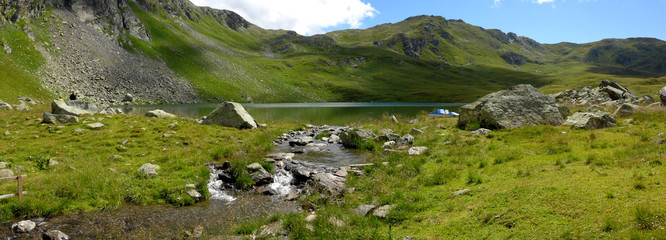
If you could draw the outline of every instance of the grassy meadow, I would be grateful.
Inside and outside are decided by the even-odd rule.
[[[407,118],[393,124],[388,117],[351,124],[353,127],[379,130],[389,128],[399,134],[406,134],[413,128],[422,129],[426,134],[416,136],[415,145],[430,148],[423,156],[409,156],[405,153],[383,154],[379,143],[368,144],[362,158],[376,164],[364,168],[362,175],[350,175],[347,184],[348,191],[341,199],[329,200],[318,194],[307,195],[298,200],[304,207],[304,212],[238,223],[235,232],[241,235],[251,233],[267,222],[282,220],[291,239],[401,239],[407,236],[417,239],[506,239],[666,239],[666,206],[662,204],[666,191],[663,186],[666,156],[665,145],[654,142],[666,138],[666,111],[651,110],[617,120],[618,127],[588,131],[564,127],[540,126],[494,131],[487,135],[471,135],[469,130],[457,129],[455,119],[420,116],[417,124],[409,124]],[[15,198],[0,200],[0,217],[5,221],[86,211],[110,210],[125,204],[153,204],[166,203],[182,206],[197,202],[186,194],[186,184],[194,184],[207,197],[208,163],[231,161],[236,169],[243,169],[245,164],[258,161],[273,148],[272,140],[287,130],[303,127],[301,123],[274,123],[266,129],[245,130],[203,125],[187,119],[158,119],[127,115],[81,117],[81,123],[62,125],[46,125],[39,122],[41,107],[29,112],[3,111],[0,117],[0,137],[0,161],[8,163],[15,173],[28,175],[23,189],[29,193],[21,203]],[[355,215],[354,209],[363,204],[383,205],[392,204],[398,206],[385,219]],[[149,177],[136,172],[144,162],[161,166],[157,176]],[[15,192],[16,188],[14,181],[0,183],[0,193]],[[98,130],[88,129],[86,123],[101,122],[107,126]],[[331,216],[341,219],[346,225],[338,228],[328,221]],[[311,223],[304,221],[308,211],[316,211],[317,219]],[[454,195],[453,191],[469,189],[465,195]]]
[[[233,162],[236,169],[245,169],[246,164],[260,161],[273,146],[272,140],[280,134],[279,125],[274,125],[269,128],[250,131],[242,131],[232,128],[203,125],[187,119],[155,119],[142,116],[122,115],[110,116],[100,115],[81,117],[79,123],[63,125],[40,124],[41,114],[39,109],[31,112],[0,111],[0,162],[6,162],[16,175],[28,175],[24,182],[24,191],[29,192],[20,203],[16,197],[0,200],[0,220],[5,221],[15,218],[47,217],[57,214],[85,211],[113,209],[123,204],[144,204],[167,203],[181,206],[193,204],[197,201],[185,193],[188,189],[185,184],[194,184],[205,200],[208,196],[207,182],[209,177],[208,163]],[[151,177],[138,173],[137,169],[146,162],[161,166],[157,176]],[[5,194],[16,192],[16,181],[0,181],[0,193]],[[100,122],[107,126],[98,130],[89,129],[86,124]],[[244,175],[244,171],[236,171],[238,176]],[[175,127],[167,127],[175,122]]]
[[[315,195],[302,200],[316,212],[318,218],[312,223],[305,222],[306,213],[282,216],[292,239],[402,239],[407,236],[418,239],[666,239],[666,207],[663,203],[666,192],[664,185],[666,145],[654,142],[666,138],[666,110],[639,113],[629,118],[618,119],[618,127],[590,131],[548,126],[526,127],[518,129],[494,131],[487,135],[471,135],[469,131],[458,130],[454,119],[419,118],[419,124],[392,123],[387,119],[356,126],[377,130],[389,127],[399,134],[407,134],[411,128],[425,129],[425,135],[416,136],[414,146],[426,146],[430,149],[423,156],[410,156],[406,154],[384,154],[377,151],[365,157],[376,165],[364,169],[364,175],[349,178],[347,187],[353,190],[337,201],[326,201]],[[356,215],[353,210],[364,204],[382,205],[394,204],[398,207],[385,219],[369,216],[365,217]],[[347,224],[338,228],[328,221],[329,217],[337,217]],[[453,192],[465,189],[470,190],[466,194],[454,196]],[[307,230],[307,225],[314,227],[314,231]]]

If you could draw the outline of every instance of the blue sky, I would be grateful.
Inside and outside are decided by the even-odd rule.
[[[489,29],[494,28],[532,38],[543,43],[573,42],[578,43],[592,42],[607,38],[650,37],[666,40],[666,0],[410,0],[247,0],[193,0],[194,4],[234,10],[250,21],[262,27],[272,29],[290,29],[305,35],[309,35],[341,29],[354,28],[366,28],[385,23],[393,23],[401,21],[408,17],[418,15],[433,15],[442,16],[448,19],[461,19],[468,23]]]

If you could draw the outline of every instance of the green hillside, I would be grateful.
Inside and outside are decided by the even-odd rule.
[[[126,29],[117,35],[117,42],[126,50],[138,56],[144,55],[164,63],[179,77],[191,82],[203,102],[216,102],[223,100],[266,102],[383,101],[424,102],[470,102],[485,94],[517,84],[529,83],[548,93],[595,84],[604,79],[615,80],[642,94],[655,94],[657,87],[666,84],[666,42],[655,39],[612,39],[586,44],[561,43],[557,44],[541,44],[529,38],[495,29],[486,29],[468,24],[461,20],[451,20],[435,16],[415,16],[395,24],[385,24],[362,30],[346,30],[311,36],[302,36],[290,31],[266,30],[254,25],[231,11],[197,7],[185,0],[127,0],[127,7],[136,15],[149,36],[149,40],[141,39]],[[15,53],[10,55],[0,51],[0,71],[6,75],[0,90],[5,99],[14,99],[14,95],[25,95],[41,98],[53,96],[41,88],[44,76],[42,53],[36,49],[43,48],[57,58],[57,51],[49,51],[49,32],[39,16],[29,21],[20,19],[15,23],[7,22],[0,32],[3,46],[10,45]],[[27,24],[37,37],[38,41],[29,41],[22,29]],[[46,8],[41,16],[46,18],[54,8]]]
[[[515,84],[528,83],[552,92],[587,85],[596,85],[602,79],[612,79],[650,94],[654,83],[661,83],[663,79],[647,79],[661,76],[663,67],[650,59],[666,56],[661,50],[627,64],[621,60],[624,49],[632,48],[642,52],[648,47],[632,39],[615,41],[617,45],[623,46],[600,52],[598,57],[590,60],[578,56],[584,54],[589,55],[609,40],[584,45],[572,44],[543,45],[531,39],[496,30],[487,30],[461,21],[432,16],[416,16],[395,24],[384,24],[365,30],[345,30],[307,37],[288,31],[265,30],[252,25],[234,30],[215,17],[208,8],[206,12],[193,6],[182,12],[193,12],[196,17],[187,18],[180,24],[158,7],[147,11],[135,5],[134,10],[149,27],[154,41],[144,44],[135,39],[127,49],[136,48],[150,55],[164,59],[171,67],[196,85],[205,99],[222,98],[244,101],[250,98],[260,102],[299,101],[390,101],[427,102],[468,102],[486,94]],[[666,46],[663,41],[655,40],[649,45],[655,48]],[[620,60],[608,60],[611,54]],[[622,66],[622,72],[612,70]],[[622,74],[629,71],[635,74]]]

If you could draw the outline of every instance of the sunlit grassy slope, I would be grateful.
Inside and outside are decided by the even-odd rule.
[[[529,83],[548,93],[590,85],[597,85],[601,79],[615,80],[639,93],[655,94],[660,85],[664,85],[666,43],[656,39],[641,39],[607,40],[586,44],[563,43],[548,45],[511,33],[469,25],[463,21],[431,16],[416,16],[394,24],[385,24],[364,30],[345,30],[307,37],[283,30],[266,30],[253,25],[234,25],[217,10],[199,8],[182,0],[153,0],[149,1],[130,1],[129,7],[137,14],[149,33],[151,40],[146,42],[123,33],[117,41],[129,51],[163,61],[181,77],[192,83],[205,102],[216,102],[222,100],[269,102],[378,101],[431,102],[470,102],[486,94],[517,84]],[[35,19],[30,22],[7,23],[0,33],[2,45],[12,47],[12,55],[0,51],[1,94],[3,100],[12,102],[18,94],[40,99],[51,97],[49,93],[41,89],[40,78],[49,71],[43,68],[43,57],[37,49],[42,47],[48,50],[49,34],[42,21]],[[21,29],[29,24],[37,39],[30,41]]]
[[[447,20],[441,17],[423,16],[410,18],[400,23],[380,25],[366,30],[345,30],[307,37],[284,31],[265,30],[255,26],[233,30],[222,21],[201,13],[195,18],[177,18],[158,10],[146,11],[136,5],[131,6],[150,30],[153,41],[146,43],[128,36],[125,45],[127,49],[162,59],[179,74],[194,83],[204,98],[210,100],[217,98],[245,101],[249,98],[259,102],[348,101],[467,102],[471,101],[490,92],[523,83],[532,84],[550,93],[571,88],[597,84],[602,79],[616,80],[641,92],[654,94],[654,87],[662,81],[659,73],[643,71],[630,75],[613,72],[618,66],[603,61],[598,65],[578,61],[562,52],[567,47],[583,52],[590,46],[572,45],[542,45],[528,38],[473,26],[458,20]],[[518,65],[509,64],[502,56],[511,53],[526,61]]]
[[[22,21],[15,25],[7,24],[0,31],[0,99],[11,104],[17,104],[17,96],[26,96],[41,100],[50,98],[51,94],[46,90],[42,88],[37,72],[39,68],[44,62],[42,55],[36,50],[34,44],[24,33],[21,29],[26,23]],[[45,42],[49,40],[42,37],[47,35],[43,34],[44,29],[39,28],[35,28],[35,33],[37,40]],[[4,49],[6,45],[11,50],[9,55]]]

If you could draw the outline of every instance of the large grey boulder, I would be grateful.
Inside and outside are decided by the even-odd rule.
[[[592,129],[598,129],[616,126],[615,119],[605,112],[578,112],[568,118],[564,125],[571,126],[574,128],[591,130]]]
[[[1,109],[5,109],[12,110],[13,109],[11,105],[1,100],[0,101],[0,111]]]
[[[88,102],[80,100],[72,100],[74,101],[69,101],[65,102],[66,105],[84,110],[94,114],[95,113],[97,113],[101,111],[100,107],[96,104],[92,102]]]
[[[63,124],[76,123],[80,120],[75,116],[62,114],[54,114],[46,112],[43,113],[43,118],[42,123],[51,124]]]
[[[516,128],[533,125],[561,125],[564,121],[557,106],[553,97],[542,94],[539,90],[530,85],[518,85],[505,90],[489,94],[471,104],[465,105],[460,108],[458,123],[459,127],[464,128],[468,125],[476,123],[481,127],[491,129]]]
[[[145,116],[149,117],[158,118],[172,118],[176,117],[175,115],[164,111],[159,109],[155,109],[157,110],[153,110],[146,113]]]
[[[214,124],[222,126],[238,128],[239,129],[253,129],[257,128],[256,122],[250,114],[245,110],[241,104],[233,102],[225,102],[221,104],[203,120],[203,124]]]
[[[51,105],[53,114],[62,114],[76,116],[81,116],[87,114],[92,114],[92,112],[85,110],[75,106],[71,106],[66,102],[62,101],[54,100]]]
[[[659,94],[662,105],[662,106],[666,106],[666,87],[662,87],[664,88],[660,89]]]
[[[273,182],[273,176],[267,171],[258,163],[253,163],[246,166],[247,171],[249,174],[252,180],[258,185],[263,185],[268,184]]]

